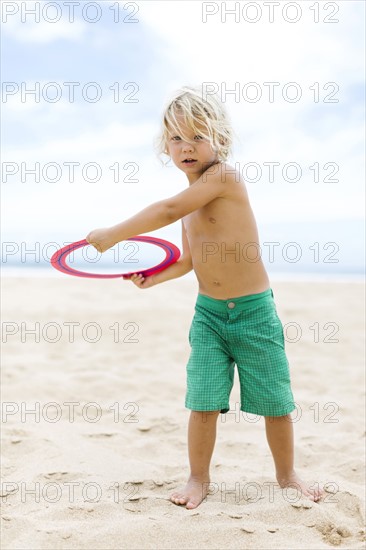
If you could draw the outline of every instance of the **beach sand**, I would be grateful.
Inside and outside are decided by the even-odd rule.
[[[230,414],[220,415],[217,427],[217,440],[211,467],[211,495],[194,511],[170,503],[169,494],[186,483],[188,473],[187,426],[190,411],[185,408],[185,367],[190,353],[188,334],[197,293],[197,283],[184,277],[144,291],[121,279],[105,281],[73,278],[60,274],[59,278],[4,278],[2,284],[2,341],[2,549],[281,549],[364,548],[364,445],[363,288],[360,283],[294,282],[274,282],[272,286],[279,315],[284,326],[296,410],[293,414],[297,470],[304,479],[327,489],[321,503],[300,499],[295,490],[282,491],[276,483],[272,459],[265,437],[264,418],[239,412],[239,386],[236,372]]]

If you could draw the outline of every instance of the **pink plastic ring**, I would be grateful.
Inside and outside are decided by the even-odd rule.
[[[75,276],[89,278],[100,278],[104,279],[117,278],[129,279],[134,274],[141,274],[145,277],[150,276],[164,270],[179,259],[180,255],[180,249],[173,244],[165,240],[142,235],[125,239],[128,241],[138,241],[153,244],[162,248],[165,252],[166,256],[162,262],[150,268],[122,274],[102,274],[88,273],[71,268],[66,262],[68,255],[73,251],[83,247],[89,245],[88,241],[84,239],[68,245],[55,252],[51,258],[51,265],[60,272]]]

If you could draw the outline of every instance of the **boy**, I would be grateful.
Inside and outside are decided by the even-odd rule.
[[[289,369],[284,347],[283,327],[277,315],[272,291],[266,271],[260,257],[258,232],[245,185],[239,173],[225,163],[232,145],[232,133],[224,107],[218,99],[211,95],[204,100],[196,88],[181,88],[169,103],[165,111],[159,149],[170,157],[175,165],[187,175],[189,188],[170,198],[154,203],[127,220],[113,227],[91,231],[85,239],[101,252],[132,236],[152,231],[182,219],[182,255],[177,262],[158,274],[145,278],[139,274],[132,276],[132,282],[142,290],[185,274],[193,269],[198,279],[199,289],[189,336],[191,352],[187,367],[187,389],[185,406],[191,410],[188,432],[188,447],[191,472],[185,488],[171,495],[170,500],[189,509],[197,507],[206,496],[210,480],[209,467],[215,443],[217,417],[229,411],[229,396],[233,385],[234,365],[238,368],[241,396],[241,410],[265,417],[266,435],[274,459],[277,481],[281,487],[296,486],[303,495],[317,502],[321,497],[322,491],[310,487],[299,478],[293,468],[293,429],[290,414],[295,408],[290,383]]]

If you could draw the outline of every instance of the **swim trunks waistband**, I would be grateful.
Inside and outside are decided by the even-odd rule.
[[[196,305],[219,312],[229,311],[233,309],[238,310],[243,310],[251,308],[258,305],[258,301],[263,300],[267,300],[273,298],[273,292],[271,288],[268,289],[260,293],[231,298],[226,300],[218,299],[199,293],[196,301]]]

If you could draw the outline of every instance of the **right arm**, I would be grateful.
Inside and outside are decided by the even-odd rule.
[[[191,253],[183,221],[182,219],[182,246],[183,252],[179,260],[162,271],[154,275],[149,276],[145,278],[141,275],[137,274],[131,276],[131,281],[140,288],[144,289],[172,279],[180,277],[191,271],[193,269]]]
[[[136,214],[132,217],[116,225],[109,228],[102,228],[93,230],[86,236],[86,240],[101,253],[103,253],[117,243],[132,237],[132,236],[150,232],[173,223],[190,213],[204,206],[216,198],[225,195],[227,186],[225,183],[226,176],[223,172],[225,168],[220,164],[215,164],[209,168],[191,185],[186,189],[174,196],[152,204]]]

